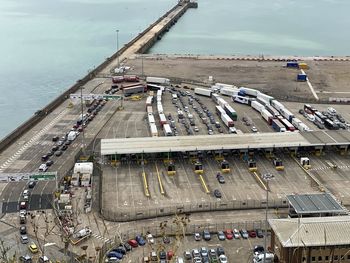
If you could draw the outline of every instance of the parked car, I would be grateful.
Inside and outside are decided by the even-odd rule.
[[[258,238],[263,238],[264,236],[263,231],[260,229],[256,229],[255,232],[256,230],[256,234]]]
[[[128,241],[128,243],[131,247],[135,248],[138,247],[138,242],[136,240],[132,239]]]
[[[30,181],[28,184],[29,189],[30,188],[34,188],[36,184],[36,181]]]
[[[247,239],[248,239],[249,235],[246,229],[241,229],[240,233],[241,233],[242,238]]]
[[[184,258],[187,260],[191,260],[192,258],[192,256],[190,252],[189,251],[185,251],[184,254]]]
[[[196,232],[195,234],[194,232],[194,238],[196,241],[200,241],[201,240],[201,236],[200,233]]]
[[[219,258],[219,262],[222,263],[228,263],[227,258],[225,255],[220,255]]]
[[[64,153],[60,150],[56,151],[55,155],[57,156],[57,157],[62,155]]]
[[[21,235],[25,235],[27,232],[26,226],[21,226],[19,230]]]
[[[220,184],[224,184],[225,182],[224,176],[219,173],[216,175],[218,181]]]
[[[250,230],[249,232],[248,230],[249,237],[254,238],[257,236],[256,232],[254,230]]]
[[[214,196],[217,198],[221,198],[222,196],[221,192],[217,189],[215,189],[214,192]]]
[[[152,234],[148,234],[147,233],[146,238],[148,242],[148,243],[153,244],[155,243],[153,242],[155,242],[153,237]]]
[[[230,240],[233,239],[233,233],[232,229],[226,229],[225,232],[226,238]]]
[[[29,249],[31,253],[36,254],[34,253],[38,253],[38,251],[39,251],[37,246],[34,242],[32,243],[28,246],[28,250]]]
[[[135,239],[137,241],[138,245],[143,246],[147,243],[146,242],[142,236],[141,235],[137,235]]]
[[[28,236],[26,235],[21,235],[20,238],[21,243],[23,244],[27,244],[29,241]]]
[[[217,247],[216,251],[218,256],[223,255],[225,255],[225,252],[223,247]]]
[[[211,240],[211,235],[209,231],[207,230],[203,230],[203,239],[207,241]]]
[[[46,166],[50,166],[55,162],[52,160],[50,160],[46,162]]]
[[[170,242],[170,238],[166,236],[164,236],[163,239],[163,243],[165,244],[169,244]]]
[[[236,229],[233,230],[233,235],[235,239],[239,239],[241,237],[240,232]]]
[[[225,235],[223,231],[218,231],[217,236],[218,234],[218,238],[220,241],[224,241],[226,239]]]
[[[31,257],[28,255],[24,255],[26,256],[20,256],[19,260],[21,261],[19,262],[28,263],[32,263],[33,262]]]
[[[200,254],[202,258],[204,257],[208,257],[208,249],[205,247],[201,247],[200,250]]]

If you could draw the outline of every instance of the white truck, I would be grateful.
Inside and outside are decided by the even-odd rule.
[[[245,94],[250,96],[257,97],[258,93],[258,90],[253,89],[244,87],[240,87],[239,90],[241,92],[245,93]]]
[[[252,101],[251,103],[251,107],[260,113],[261,113],[262,110],[265,109],[265,106],[256,101]]]
[[[75,245],[90,237],[92,234],[92,232],[90,228],[88,227],[86,227],[74,233],[73,234],[71,239],[70,240],[73,245]]]
[[[154,123],[155,123],[155,119],[153,113],[149,113],[148,116],[148,120],[149,124]]]
[[[231,127],[235,126],[234,125],[234,123],[232,119],[226,114],[222,114],[221,117],[221,119],[228,128]]]
[[[236,87],[223,87],[222,89],[221,87],[220,94],[222,94],[223,95],[232,97],[233,96],[238,95],[239,89]]]
[[[211,90],[203,88],[195,88],[194,91],[195,94],[201,95],[209,97],[211,96],[212,92]]]
[[[70,131],[67,137],[68,140],[70,141],[74,141],[77,135],[75,131]]]
[[[271,101],[275,99],[271,96],[265,94],[261,92],[258,92],[257,96],[257,100],[258,99],[266,103],[267,104],[271,105]]]
[[[163,127],[165,136],[173,136],[172,130],[169,124],[164,124]]]
[[[154,137],[158,137],[158,131],[155,123],[151,123],[150,126],[151,136]]]
[[[160,77],[147,77],[146,80],[147,83],[158,84],[164,85],[168,85],[170,84],[170,80],[166,78]]]
[[[282,112],[284,108],[285,108],[283,104],[276,100],[272,100],[271,102],[271,106],[272,106],[281,113],[281,110]]]
[[[223,108],[225,108],[225,105],[229,105],[228,104],[224,99],[220,97],[220,98],[217,99],[217,104]]]

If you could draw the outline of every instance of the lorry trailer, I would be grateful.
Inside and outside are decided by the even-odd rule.
[[[277,119],[273,119],[272,122],[272,126],[275,131],[280,132],[286,132],[286,128],[285,127],[281,122],[281,121]]]
[[[168,85],[170,84],[170,80],[166,78],[158,77],[151,77],[151,76],[146,78],[146,82],[149,83],[163,85]]]
[[[211,90],[202,88],[195,88],[194,91],[195,94],[201,95],[209,97],[211,96],[212,92]]]
[[[227,103],[224,107],[224,110],[226,113],[233,121],[237,121],[237,114],[235,110],[228,104]]]
[[[139,93],[143,93],[147,91],[147,88],[143,85],[138,85],[138,86],[126,88],[123,89],[123,93],[125,97],[131,96],[131,95]]]
[[[232,119],[226,114],[222,114],[221,117],[221,119],[226,126],[226,127],[230,128],[228,127],[233,127],[234,125],[234,123]]]

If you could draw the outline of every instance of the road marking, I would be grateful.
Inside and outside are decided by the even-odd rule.
[[[314,89],[310,81],[309,80],[308,76],[307,78],[307,83],[312,93],[316,100],[319,100],[319,98]],[[302,68],[301,70],[302,74],[305,74],[304,70]]]

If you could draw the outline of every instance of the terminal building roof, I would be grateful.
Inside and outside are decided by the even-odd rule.
[[[301,133],[297,132],[267,133],[228,134],[210,135],[182,136],[152,137],[125,138],[107,139],[101,139],[101,155],[126,154],[149,153],[172,152],[216,150],[255,149],[291,147],[319,146],[332,145],[350,145],[350,133],[347,131],[314,131]]]
[[[337,216],[333,217],[312,217],[306,218],[270,219],[269,224],[281,243],[283,247],[306,247],[325,246],[346,245],[350,245],[350,216]]]
[[[334,213],[341,214],[346,214],[346,212],[343,208],[330,194],[326,193],[318,194],[287,195],[287,199],[292,207],[293,207],[296,213],[300,215],[307,214],[307,215],[314,214]]]

